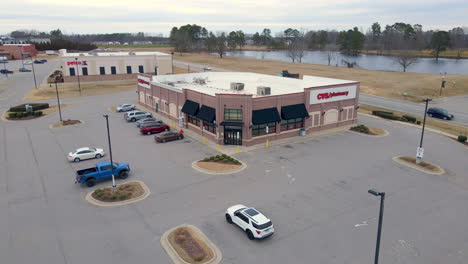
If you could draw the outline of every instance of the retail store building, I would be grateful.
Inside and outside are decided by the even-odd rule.
[[[0,47],[0,53],[5,55],[1,55],[7,57],[7,59],[12,60],[19,60],[23,58],[24,59],[35,56],[37,55],[37,51],[34,44],[5,44],[1,46]]]
[[[65,50],[59,50],[61,63],[60,66],[65,82],[73,82],[78,80],[83,81],[125,80],[126,79],[136,79],[138,74],[145,73],[156,75],[172,73],[172,58],[170,54],[158,52],[93,52],[69,53]]]
[[[144,74],[138,75],[138,99],[139,103],[177,122],[180,126],[193,131],[219,144],[248,146],[274,140],[297,136],[356,123],[360,82],[309,76],[305,76],[301,79],[296,79],[252,73],[240,72],[205,72],[199,73],[153,76]]]

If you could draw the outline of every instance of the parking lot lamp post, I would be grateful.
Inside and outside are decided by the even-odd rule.
[[[422,148],[423,142],[423,138],[425,129],[425,125],[427,112],[428,106],[428,102],[432,101],[433,100],[428,98],[423,100],[425,103],[425,109],[423,121],[422,131],[420,141],[419,148]],[[423,158],[418,156],[416,160],[416,163],[419,164]]]
[[[6,77],[8,77],[8,73],[5,71],[7,71],[6,66],[6,61],[5,60],[3,61],[5,73]]]
[[[34,65],[34,61],[32,61],[32,65],[31,63],[32,67],[33,77],[36,90],[37,88],[37,83],[35,73]]]
[[[379,196],[381,197],[380,206],[379,221],[378,225],[378,229],[376,245],[375,259],[373,263],[378,264],[379,254],[380,244],[382,227],[383,215],[384,210],[384,206],[385,192],[379,192],[373,189],[371,189],[367,192],[375,196]]]
[[[108,139],[109,151],[111,165],[112,183],[112,193],[116,192],[115,191],[116,183],[115,185],[114,168],[112,153],[111,143],[110,132],[109,128],[108,115],[104,115],[104,116],[106,120],[107,130]]]
[[[77,73],[77,77],[78,85],[80,94],[81,96],[81,89],[79,75],[78,59],[79,58],[75,58],[75,61]]]
[[[55,79],[55,83],[56,93],[58,105],[59,112],[60,122],[63,122],[62,118],[61,109],[59,95],[58,91],[57,82],[58,76],[56,76]]]

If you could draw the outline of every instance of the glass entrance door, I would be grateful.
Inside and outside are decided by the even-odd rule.
[[[227,145],[242,145],[242,131],[241,127],[229,127],[225,126],[224,131],[224,144]]]

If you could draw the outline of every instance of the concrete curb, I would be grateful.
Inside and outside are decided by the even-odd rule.
[[[108,202],[104,202],[97,200],[92,197],[92,194],[96,189],[92,191],[87,193],[85,197],[85,200],[92,204],[97,206],[108,207],[118,206],[132,203],[146,199],[151,193],[149,189],[145,183],[141,181],[137,180],[133,180],[133,181],[124,182],[127,183],[136,182],[140,184],[144,191],[143,195],[140,196],[135,198],[119,202],[111,202],[113,203]],[[123,184],[125,183],[120,183]]]
[[[200,172],[208,174],[216,175],[220,175],[231,174],[239,172],[247,168],[247,165],[243,162],[239,160],[237,160],[241,163],[241,167],[237,169],[223,172],[215,172],[204,169],[200,167],[196,164],[199,160],[192,162],[192,168]]]
[[[435,164],[431,163],[430,164],[436,167],[441,171],[439,172],[434,172],[427,170],[421,168],[411,163],[406,162],[399,159],[400,158],[405,156],[396,156],[392,158],[394,161],[401,164],[412,168],[428,174],[437,175],[441,175],[445,173],[445,170],[441,167]]]
[[[221,262],[222,258],[222,254],[218,247],[212,242],[208,238],[200,229],[192,225],[184,224],[170,229],[163,234],[160,240],[161,244],[167,253],[175,264],[191,264],[185,261],[178,255],[176,251],[168,241],[168,236],[171,232],[180,227],[185,227],[189,228],[195,232],[204,240],[213,252],[214,255],[212,259],[205,262],[200,262],[200,264],[216,264]]]
[[[58,129],[66,127],[73,127],[81,125],[83,125],[85,122],[81,120],[77,120],[81,122],[77,124],[63,126],[57,127],[53,127],[54,124],[49,125],[49,128],[52,129]]]

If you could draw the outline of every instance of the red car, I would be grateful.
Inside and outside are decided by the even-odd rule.
[[[149,135],[155,133],[159,133],[165,131],[169,131],[170,129],[170,127],[165,124],[159,123],[151,123],[149,124],[145,124],[140,128],[140,132],[143,134],[145,134]]]
[[[168,141],[184,139],[184,135],[182,133],[170,131],[171,132],[167,132],[161,133],[155,136],[155,141],[159,143],[164,143]]]

